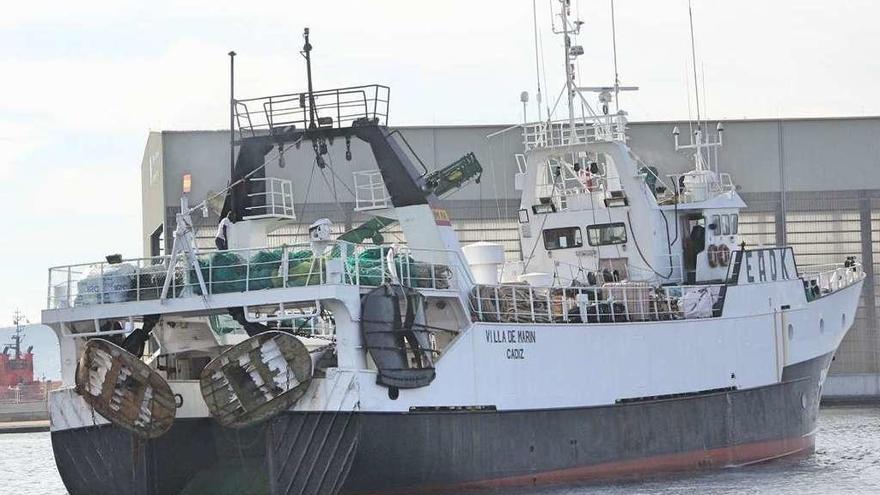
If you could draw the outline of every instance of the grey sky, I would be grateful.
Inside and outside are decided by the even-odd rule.
[[[520,91],[536,88],[530,0],[359,1],[337,0],[330,2],[113,1],[99,2],[16,2],[5,6],[0,25],[0,198],[5,211],[0,216],[0,274],[0,327],[19,305],[35,322],[44,303],[47,266],[96,260],[111,252],[140,257],[139,166],[148,130],[221,128],[227,120],[227,50],[238,51],[239,96],[296,91],[303,88],[303,65],[298,53],[303,25],[312,27],[317,87],[379,82],[392,86],[391,122],[395,124],[505,123],[521,120]],[[872,1],[694,0],[699,69],[705,74],[706,107],[711,118],[880,115],[875,83],[880,79],[880,60],[871,52],[880,45],[880,3]],[[686,0],[616,0],[621,82],[643,88],[622,101],[634,121],[688,117],[689,52]],[[612,81],[608,0],[581,0],[579,9],[585,24],[580,72],[582,84],[608,84]],[[547,80],[546,99],[561,86],[559,40],[548,33],[548,0],[538,0]]]

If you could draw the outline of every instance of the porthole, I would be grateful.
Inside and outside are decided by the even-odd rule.
[[[793,340],[794,334],[794,328],[792,324],[789,324],[787,328],[788,333],[788,337],[790,341]]]
[[[388,395],[389,399],[393,400],[397,400],[399,396],[399,389],[396,387],[394,387],[393,386],[388,388]]]
[[[841,317],[841,326],[842,330],[845,330],[847,325],[847,320],[846,315],[844,312]]]
[[[806,409],[807,407],[807,399],[805,394],[802,394],[801,397],[801,404],[803,409]]]
[[[819,323],[819,329],[820,333],[824,333],[825,329],[825,325],[824,320],[823,318],[820,318]]]

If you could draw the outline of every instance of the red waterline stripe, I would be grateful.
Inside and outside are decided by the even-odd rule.
[[[573,482],[577,481],[609,479],[657,473],[743,466],[779,458],[812,452],[814,445],[814,436],[812,434],[801,437],[753,443],[693,452],[671,454],[564,469],[531,474],[462,483],[424,487],[416,489],[403,489],[391,492],[385,491],[380,493],[415,493],[522,486]]]

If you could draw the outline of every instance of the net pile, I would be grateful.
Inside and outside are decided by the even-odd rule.
[[[311,250],[302,250],[290,254],[288,264],[288,286],[298,286],[317,285],[322,282],[325,265],[325,261],[323,257],[316,257]]]
[[[259,251],[250,258],[249,280],[248,286],[249,290],[255,290],[282,287],[283,283],[281,273],[281,269],[283,253],[281,249]]]
[[[214,252],[210,258],[210,263],[199,258],[199,264],[203,279],[211,294],[238,292],[243,292],[246,288],[247,267],[244,258],[233,252]],[[193,288],[193,292],[198,295],[202,294],[195,271],[191,269],[189,275],[189,283]]]
[[[434,264],[417,261],[407,254],[396,254],[393,261],[396,274],[403,285],[419,288],[426,288],[447,289],[450,285],[451,271],[444,265]],[[378,286],[391,280],[391,272],[386,261],[387,253],[389,248],[378,247],[366,249],[362,253],[347,257],[345,261],[346,273],[350,274],[353,279],[361,285],[372,286]]]
[[[75,305],[86,305],[123,302],[133,299],[135,295],[132,289],[134,281],[135,268],[128,264],[100,266],[91,270],[87,276],[77,282],[78,293],[75,299]]]

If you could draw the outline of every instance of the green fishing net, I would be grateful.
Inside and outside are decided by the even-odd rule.
[[[302,250],[290,254],[288,265],[288,286],[296,286],[317,285],[321,283],[323,276],[323,272],[325,263],[323,258],[314,256],[311,250]]]
[[[204,259],[198,259],[204,281],[209,288],[210,293],[215,294],[245,291],[247,270],[245,259],[233,252],[219,251],[212,254],[210,258],[210,263]],[[193,286],[193,293],[201,294],[196,271],[191,269],[189,284]]]
[[[250,267],[248,277],[248,286],[249,290],[255,290],[282,287],[282,278],[280,272],[283,253],[282,249],[275,249],[273,250],[262,250],[253,255],[250,259]]]

